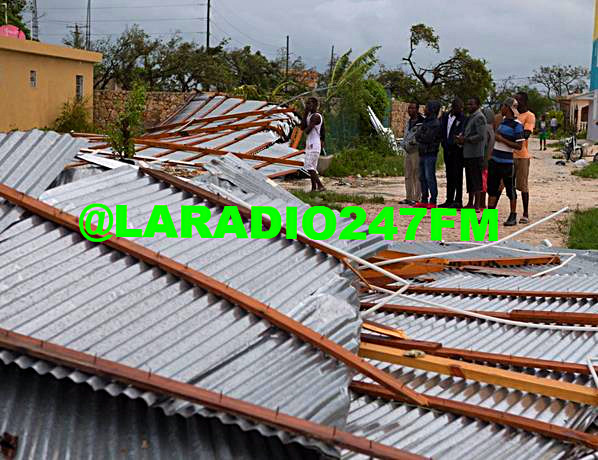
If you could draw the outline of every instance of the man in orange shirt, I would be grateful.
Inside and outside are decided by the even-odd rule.
[[[529,186],[528,181],[529,177],[530,161],[531,157],[528,148],[529,138],[533,132],[536,124],[536,116],[528,109],[528,94],[525,92],[519,92],[514,96],[518,103],[518,109],[519,113],[517,120],[523,125],[525,140],[521,150],[514,152],[514,163],[515,183],[516,189],[521,192],[523,207],[523,216],[518,223],[525,224],[529,223]]]

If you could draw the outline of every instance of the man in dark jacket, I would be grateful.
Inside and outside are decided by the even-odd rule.
[[[461,99],[455,98],[452,103],[451,111],[443,114],[441,119],[442,133],[442,143],[446,170],[447,188],[446,201],[439,207],[456,208],[460,209],[462,206],[463,182],[463,146],[458,144],[455,138],[462,133],[466,122],[466,118],[463,112],[464,108],[464,104]]]
[[[469,195],[469,201],[465,208],[473,208],[477,210],[481,210],[481,203],[483,187],[483,176],[484,158],[486,146],[487,128],[487,122],[486,117],[482,112],[480,107],[481,103],[479,97],[473,97],[468,100],[467,107],[470,114],[463,132],[456,140],[463,145],[464,164],[466,175],[467,188]]]
[[[420,128],[416,134],[416,138],[420,157],[419,162],[419,169],[422,197],[421,202],[416,206],[432,208],[436,207],[438,191],[435,171],[437,158],[442,137],[442,130],[440,121],[438,115],[441,107],[439,101],[429,101],[424,110],[425,117]]]

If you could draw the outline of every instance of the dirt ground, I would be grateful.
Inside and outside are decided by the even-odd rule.
[[[532,159],[530,170],[530,218],[532,223],[567,206],[572,210],[592,208],[598,206],[598,179],[584,179],[570,174],[576,167],[571,163],[561,166],[555,164],[557,160],[552,158],[557,152],[550,148],[546,151],[539,151],[539,141],[535,138],[530,140]],[[367,210],[368,222],[372,221],[379,211],[386,206],[395,207],[395,224],[400,228],[396,240],[403,241],[407,227],[412,219],[406,216],[399,216],[399,201],[405,198],[404,177],[378,178],[361,178],[349,177],[342,180],[323,178],[323,182],[327,189],[341,193],[367,195],[379,195],[384,197],[385,205],[366,204],[362,206]],[[547,239],[555,246],[566,247],[566,236],[568,217],[566,213],[516,237],[518,241],[536,245]],[[514,227],[504,227],[502,224],[509,214],[509,202],[503,193],[498,208],[499,218],[498,237],[501,238],[524,227],[520,224]],[[422,222],[417,232],[416,241],[430,241],[430,219],[429,214]],[[437,174],[439,193],[438,202],[444,202],[446,190],[446,178],[444,170],[439,170]],[[458,221],[454,229],[443,229],[443,241],[460,241],[460,226]],[[286,188],[302,188],[309,191],[309,179],[282,182]],[[519,199],[518,206],[518,217],[522,216],[522,205]]]

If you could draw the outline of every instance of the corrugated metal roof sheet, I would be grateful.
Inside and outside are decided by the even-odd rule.
[[[469,289],[525,290],[538,291],[561,291],[565,292],[570,291],[595,293],[598,292],[598,274],[594,273],[582,275],[547,275],[536,278],[515,276],[482,279],[466,274],[461,274],[426,284],[427,286],[438,287],[460,287],[465,286]]]
[[[167,416],[159,409],[149,408],[143,401],[135,401],[125,397],[114,398],[104,392],[97,392],[86,386],[58,380],[51,376],[40,376],[35,371],[21,370],[15,365],[6,366],[1,364],[0,372],[0,433],[8,432],[19,437],[16,460],[43,459],[187,459],[191,458],[212,459],[226,459],[319,458],[316,452],[307,449],[295,443],[285,445],[277,438],[262,436],[255,431],[246,432],[234,425],[227,425],[214,418]]]
[[[158,270],[82,239],[78,232],[69,232],[34,217],[22,221],[6,231],[0,244],[0,326],[127,364],[195,384],[307,419],[337,426],[343,426],[349,401],[347,387],[352,374],[345,366],[298,340],[243,311],[189,286]],[[141,244],[214,277],[245,293],[274,307],[350,349],[356,349],[360,321],[353,305],[357,299],[343,264],[301,243],[285,240],[240,240],[233,236],[222,239],[170,239],[158,237],[137,239]],[[169,187],[130,168],[121,168],[47,191],[41,199],[76,215],[91,200],[113,206],[118,203],[129,204],[130,222],[146,222],[154,204],[170,204],[174,222],[179,223],[181,204],[201,204],[200,200]],[[187,404],[171,402],[164,409],[169,413],[193,413],[198,409]]]
[[[33,217],[19,222],[4,233],[0,248],[0,326],[18,332],[107,358],[134,367],[224,393],[231,396],[314,421],[339,426],[344,426],[348,401],[348,382],[352,374],[344,365],[297,339],[232,305],[142,263],[101,246],[91,244],[76,233],[67,231]],[[335,297],[323,293],[284,306],[288,314],[350,349],[355,349],[359,322],[354,308],[342,300],[351,289],[336,289]],[[212,415],[198,406],[174,401],[161,404],[167,413]],[[94,387],[102,386],[99,379],[93,378]],[[148,403],[158,402],[155,396],[149,396]],[[106,381],[112,392],[118,391]]]
[[[362,435],[387,445],[407,449],[413,453],[441,460],[466,458],[473,460],[502,460],[512,458],[523,458],[527,460],[570,459],[593,454],[588,449],[577,447],[530,433],[495,424],[488,423],[466,417],[459,416],[364,396],[354,395],[349,414],[347,429],[355,434]],[[361,455],[343,451],[343,459],[367,458]]]
[[[292,160],[302,161],[304,155],[284,141],[300,121],[297,116],[290,111],[283,113],[272,113],[278,106],[261,101],[246,101],[242,99],[228,96],[199,93],[184,106],[177,114],[161,125],[168,126],[174,123],[184,123],[185,130],[181,130],[182,126],[166,128],[154,127],[149,135],[169,135],[155,140],[210,149],[216,149],[236,153],[250,153],[272,158],[280,158],[292,156]],[[145,146],[139,141],[139,155],[146,157],[160,157],[160,160],[182,161],[194,156],[198,153],[180,150],[173,151],[163,146]],[[270,164],[259,169],[266,175],[290,173],[298,170],[300,166],[279,164]],[[184,131],[199,127],[202,129],[221,128],[220,132],[187,135]],[[190,160],[195,164],[204,164],[220,156],[211,154]],[[215,117],[249,113],[256,111],[261,113],[254,115],[245,115],[235,119],[230,118],[222,120],[209,121]],[[235,125],[268,121],[270,128],[253,126],[245,127]],[[244,159],[252,168],[261,164],[263,160]],[[108,147],[104,152],[111,152]]]
[[[598,333],[590,332],[566,332],[555,330],[545,330],[506,325],[474,319],[464,319],[444,317],[412,315],[378,312],[367,318],[402,330],[412,339],[417,340],[440,342],[446,347],[473,350],[519,356],[525,356],[550,360],[573,362],[585,364],[587,356],[594,354],[598,348]]]
[[[518,257],[525,256],[525,252],[509,250],[513,248],[517,250],[537,251],[541,253],[554,254],[575,253],[576,257],[570,262],[551,274],[578,274],[595,273],[598,265],[598,251],[584,250],[574,250],[566,248],[539,246],[533,246],[513,240],[510,240],[499,245],[488,247],[480,247],[475,251],[469,253],[444,256],[441,258],[456,259],[466,258],[471,259],[495,259],[503,257]],[[411,253],[416,255],[436,253],[461,249],[472,248],[473,244],[459,243],[441,243],[428,241],[430,242],[393,242],[390,249],[400,252]],[[427,274],[426,277],[444,277],[443,272]],[[538,271],[538,266],[528,266],[529,271]],[[516,269],[527,269],[524,265]],[[563,262],[568,256],[561,256]],[[544,266],[545,270],[551,266]]]
[[[240,198],[244,198],[247,195],[260,195],[272,199],[280,199],[289,205],[300,206],[304,206],[303,202],[276,182],[268,178],[261,172],[252,168],[244,161],[233,155],[226,155],[226,156],[215,158],[205,164],[204,167],[208,172],[197,177],[191,180],[199,185],[208,184],[213,184],[230,191]]]
[[[253,171],[248,165],[231,155],[211,162],[208,166],[208,174],[204,174],[193,179],[193,182],[214,192],[219,193],[218,189],[210,186],[215,185],[229,192],[236,197],[254,206],[274,206],[280,211],[284,223],[286,216],[286,207],[296,207],[300,222],[303,215],[310,207],[274,182],[268,179],[258,172]],[[389,242],[385,241],[383,235],[374,235],[368,234],[366,240],[343,240],[339,237],[344,228],[353,222],[353,220],[341,218],[338,211],[333,211],[337,217],[337,226],[335,234],[325,242],[365,259],[388,247]],[[322,231],[325,227],[325,220],[321,215],[314,218],[314,227],[316,231]],[[364,225],[354,231],[367,232],[368,226]]]
[[[380,368],[390,373],[399,380],[418,392],[430,396],[438,397],[537,420],[568,428],[585,430],[596,418],[598,414],[592,406],[563,400],[476,381],[391,364],[383,362],[372,361]],[[591,377],[586,375],[571,374],[529,369],[525,371],[533,376],[564,381],[581,385],[591,385]],[[375,383],[361,375],[355,379],[371,383]],[[503,369],[516,370],[503,365]]]
[[[84,139],[77,139],[67,134],[62,135],[51,131],[32,130],[27,132],[11,132],[0,137],[0,182],[17,190],[37,198],[55,179],[62,172],[65,165],[72,160],[85,143]],[[0,199],[0,233],[19,217],[19,213]]]

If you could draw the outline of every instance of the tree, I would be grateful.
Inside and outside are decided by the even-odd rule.
[[[75,26],[75,29],[69,31],[69,35],[62,40],[63,44],[64,44],[73,48],[81,49],[85,49],[85,40],[83,35],[77,26]]]
[[[432,99],[436,99],[446,104],[456,97],[466,100],[473,96],[477,96],[482,100],[486,100],[493,88],[492,76],[485,60],[475,58],[470,55],[468,50],[463,48],[456,48],[451,57],[431,67],[419,67],[415,60],[416,50],[421,44],[439,54],[441,41],[432,28],[423,24],[416,24],[411,27],[409,54],[403,60],[407,67],[407,71],[400,69],[388,70],[383,68],[378,75],[378,80],[387,87],[402,100],[424,103]]]
[[[107,134],[111,147],[115,153],[122,158],[132,158],[135,154],[135,147],[134,138],[140,136],[143,132],[143,116],[146,100],[146,88],[143,83],[138,82],[134,82],[132,88],[125,101],[124,106],[117,116],[115,121],[111,123],[107,130]]]
[[[61,112],[59,116],[55,121],[53,129],[58,132],[65,133],[73,131],[76,132],[92,132],[92,124],[90,120],[90,111],[88,101],[86,98],[73,98],[72,100],[68,100],[63,104]]]
[[[228,64],[224,48],[227,42],[223,41],[219,45],[208,50],[194,42],[183,42],[180,37],[175,37],[160,48],[160,67],[163,73],[162,78],[162,88],[168,90],[187,92],[200,86],[208,90],[213,87],[220,91],[226,91],[233,87],[236,83],[234,75]]]
[[[280,70],[263,55],[258,51],[253,53],[250,46],[243,47],[245,48],[233,50],[227,53],[227,62],[236,78],[235,86],[242,86],[247,85],[252,86],[256,86],[263,94],[270,91],[282,80],[283,76],[280,72]]]
[[[139,26],[135,25],[123,33],[115,42],[107,39],[94,43],[94,49],[103,53],[103,61],[95,66],[94,81],[94,89],[105,89],[110,82],[114,81],[127,90],[132,89],[134,82],[140,80],[146,84],[149,90],[158,90],[163,75],[159,65],[161,42],[157,40],[152,40]]]
[[[17,27],[25,33],[27,39],[30,39],[30,30],[26,25],[23,19],[22,15],[24,11],[27,7],[27,0],[4,0],[7,1],[7,14],[8,24],[13,25]],[[4,13],[4,9],[0,4],[0,12]],[[4,18],[2,15],[2,21]]]
[[[513,78],[511,77],[500,82],[500,84],[492,94],[489,99],[490,104],[495,107],[498,105],[508,97],[513,97],[518,91],[526,92],[528,95],[528,105],[530,110],[539,117],[543,114],[545,114],[554,106],[554,102],[542,93],[536,88],[531,87],[527,85],[516,85]]]
[[[351,61],[350,56],[353,50],[349,50],[338,59],[333,69],[328,85],[325,102],[329,105],[333,98],[343,95],[347,95],[347,91],[357,90],[359,85],[362,84],[370,70],[378,63],[377,53],[381,46],[374,46],[356,58],[355,60]]]
[[[367,78],[368,74],[378,61],[377,56],[378,46],[374,46],[353,60],[351,59],[352,49],[341,55],[334,66],[327,88],[323,103],[323,111],[327,113],[324,118],[327,123],[336,128],[330,130],[332,141],[326,143],[334,148],[341,148],[351,143],[356,135],[366,135],[372,133],[372,128],[367,109],[370,105],[379,118],[383,119],[388,105],[388,98],[385,90],[379,82]]]
[[[531,83],[539,84],[545,88],[548,97],[554,100],[560,96],[568,95],[585,91],[587,88],[587,79],[589,75],[589,71],[587,67],[566,65],[568,66],[552,65],[554,66],[542,66],[535,70],[530,80]]]

